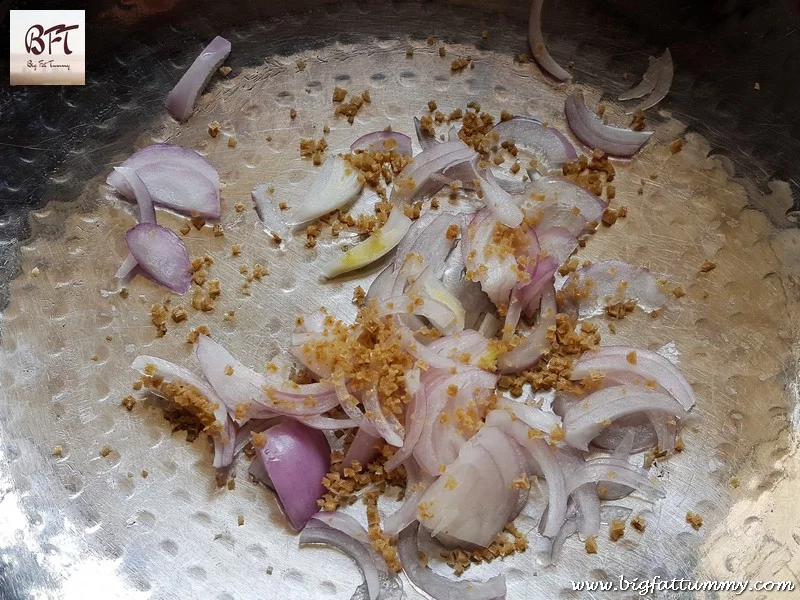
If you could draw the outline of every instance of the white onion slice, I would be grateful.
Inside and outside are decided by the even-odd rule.
[[[529,152],[535,156],[538,164],[544,166],[546,171],[555,170],[560,171],[563,164],[577,159],[578,155],[574,147],[568,139],[556,129],[550,126],[545,126],[536,118],[521,116],[516,116],[508,120],[499,122],[493,127],[492,132],[498,134],[500,142],[512,140],[518,149]]]
[[[538,179],[525,189],[538,197],[544,196],[543,200],[526,198],[522,206],[526,216],[536,219],[537,230],[543,230],[554,227],[563,228],[569,231],[573,236],[577,237],[592,230],[599,224],[607,203],[597,196],[567,179],[559,176],[546,176]]]
[[[560,556],[563,545],[567,539],[578,531],[578,521],[576,515],[572,515],[565,520],[551,544],[549,556],[549,561],[551,565],[556,563]]]
[[[596,535],[599,531],[601,523],[600,505],[597,487],[593,482],[578,487],[571,495],[577,514],[578,529],[582,539]],[[566,472],[573,472],[585,466],[585,459],[583,453],[567,448],[563,448],[558,452]]]
[[[605,308],[632,299],[644,310],[650,312],[661,308],[668,302],[668,297],[655,278],[647,269],[630,265],[620,261],[601,261],[578,269],[568,277],[563,289],[568,290],[574,289],[579,291],[581,297],[576,300],[567,295],[567,306],[577,307],[578,317],[582,319],[605,313]]]
[[[413,369],[405,374],[406,389],[412,398],[406,408],[406,421],[405,435],[401,446],[389,460],[384,465],[385,470],[389,472],[406,462],[412,455],[415,447],[422,433],[427,412],[427,394],[425,388],[420,385],[419,369]]]
[[[330,157],[325,161],[320,170],[315,173],[306,193],[306,199],[298,206],[291,211],[291,219],[296,227],[318,218],[334,210],[341,208],[355,199],[361,191],[363,186],[359,179],[359,172],[340,156],[336,155]]]
[[[534,58],[541,68],[557,80],[560,81],[570,81],[571,75],[556,62],[551,56],[544,42],[541,26],[541,13],[543,4],[543,0],[533,0],[531,5],[529,18],[528,31],[528,35],[529,45]]]
[[[410,137],[402,133],[390,131],[376,131],[362,136],[352,143],[350,147],[352,151],[360,150],[383,152],[395,150],[400,154],[407,155],[412,155],[412,143]]]
[[[182,240],[174,232],[167,228],[153,223],[141,223],[128,231],[125,237],[131,254],[135,259],[142,271],[154,280],[174,292],[181,295],[187,292],[191,285],[191,280],[189,254]]]
[[[535,437],[531,438],[528,434],[529,428],[519,420],[513,420],[508,412],[501,410],[493,410],[487,415],[486,426],[494,426],[499,428],[509,435],[524,449],[529,453],[532,460],[538,467],[539,472],[543,475],[547,484],[548,494],[548,506],[539,527],[542,534],[546,537],[555,537],[566,517],[568,495],[565,480],[565,475],[556,450],[552,449],[549,444],[542,439]]]
[[[435,277],[432,268],[426,268],[406,290],[405,294],[412,298],[415,293],[425,302],[432,301],[438,305],[446,306],[450,314],[438,316],[438,311],[419,312],[415,310],[415,314],[421,314],[427,317],[436,328],[443,333],[448,334],[464,330],[465,320],[465,310],[458,299],[446,289],[440,280]]]
[[[590,148],[603,150],[608,155],[618,157],[631,157],[649,140],[654,132],[642,131],[637,131],[606,125],[599,117],[586,106],[582,92],[575,92],[567,97],[565,104],[565,114],[571,130],[580,141]]]
[[[434,477],[422,471],[414,459],[410,458],[403,463],[406,473],[406,490],[402,506],[383,521],[383,528],[385,535],[396,536],[409,525],[416,520],[419,502],[430,484],[434,481]]]
[[[481,180],[481,185],[486,203],[498,221],[507,226],[511,227],[515,227],[519,226],[523,219],[523,214],[519,207],[514,203],[510,194],[501,187],[490,170],[487,170],[484,177]]]
[[[572,373],[572,379],[576,380],[591,376],[592,372],[600,372],[616,378],[632,375],[647,380],[653,380],[677,400],[684,409],[688,411],[693,407],[696,401],[695,395],[690,384],[680,372],[670,361],[659,354],[648,350],[624,346],[606,346],[596,352],[584,354],[575,364]],[[626,357],[633,351],[636,355],[636,364],[631,364]]]
[[[251,191],[251,197],[256,207],[259,217],[270,234],[277,235],[280,240],[286,240],[290,237],[290,232],[283,220],[269,195],[267,184],[257,184]]]
[[[497,409],[510,411],[521,421],[530,428],[540,431],[548,435],[557,427],[561,427],[562,421],[561,417],[551,412],[548,412],[538,407],[529,405],[524,402],[503,398],[497,402]]]
[[[459,164],[471,161],[478,155],[468,146],[459,140],[450,142],[440,143],[424,150],[413,159],[394,180],[393,188],[391,194],[391,200],[396,203],[409,202],[413,201],[416,197],[425,193],[434,192],[442,187],[442,183],[433,181],[431,176],[445,171]]]
[[[156,216],[152,198],[144,183],[133,168],[124,166],[114,167],[114,171],[122,176],[133,191],[133,193],[139,208],[139,223],[156,223]]]
[[[398,448],[403,445],[404,429],[394,416],[388,417],[383,410],[379,402],[377,391],[374,387],[363,394],[363,401],[366,413],[365,417],[369,419],[382,438],[389,444]]]
[[[622,385],[606,388],[593,393],[573,403],[566,411],[563,417],[565,436],[565,441],[573,447],[586,451],[590,442],[601,432],[606,425],[620,418],[646,411],[658,411],[666,414],[665,418],[682,419],[686,414],[682,406],[672,396],[643,388]]]
[[[352,466],[353,462],[357,462],[364,468],[378,453],[376,445],[380,439],[376,435],[372,436],[364,427],[360,427],[357,432],[341,463],[341,468],[348,468]]]
[[[235,423],[228,417],[226,417],[222,434],[213,437],[214,445],[214,453],[213,468],[223,468],[229,466],[232,462],[235,455],[237,433]]]
[[[661,489],[647,475],[645,471],[637,468],[623,460],[603,457],[590,460],[585,463],[583,467],[573,471],[568,476],[566,482],[567,493],[571,494],[584,485],[592,483],[607,482],[624,485],[638,490],[653,498],[661,498],[665,496]]]
[[[299,417],[297,419],[304,424],[314,429],[325,430],[334,430],[347,429],[357,427],[356,423],[350,419],[339,419],[327,417],[320,415],[315,415],[311,416]]]
[[[549,350],[550,346],[547,337],[549,328],[556,324],[557,309],[554,290],[551,284],[544,292],[542,296],[539,313],[535,326],[522,341],[518,346],[498,359],[498,369],[502,372],[516,372],[533,365]]]
[[[195,60],[173,89],[169,93],[166,100],[166,106],[170,114],[179,121],[186,121],[191,115],[197,99],[204,89],[211,78],[231,52],[231,43],[224,38],[217,36],[209,43]]]
[[[407,527],[399,534],[398,543],[398,554],[404,569],[411,583],[430,596],[438,600],[498,600],[504,598],[506,593],[505,579],[502,574],[483,582],[465,579],[457,581],[451,580],[436,573],[420,562],[417,538],[419,530],[419,523],[413,523]]]
[[[206,336],[200,336],[196,348],[196,357],[206,378],[222,399],[230,412],[235,415],[237,404],[250,404],[246,418],[264,418],[277,415],[306,416],[318,415],[331,409],[338,405],[338,400],[332,385],[324,383],[300,384],[285,381],[282,376],[271,377],[258,373],[247,367],[237,360],[223,347]],[[231,366],[234,372],[230,375],[225,375],[226,366]]]
[[[447,237],[447,232],[451,225],[458,225],[460,229],[464,221],[464,214],[444,211],[438,214],[434,212],[427,212],[414,222],[406,235],[400,243],[394,258],[394,269],[401,268],[411,252],[418,254],[433,271],[436,277],[441,277],[447,257],[456,241]]]
[[[164,162],[150,163],[136,169],[136,172],[144,183],[155,203],[189,215],[196,215],[209,218],[218,218],[220,214],[220,206],[219,189],[203,174],[192,166],[179,162],[165,160]]]
[[[121,167],[130,168],[137,171],[165,163],[170,165],[196,171],[207,179],[212,185],[215,190],[219,190],[220,184],[219,174],[212,164],[196,151],[178,145],[166,144],[153,144],[137,151],[122,163]],[[115,169],[108,176],[106,182],[117,189],[120,193],[131,200],[135,199],[135,192],[124,176]]]
[[[216,420],[221,426],[225,426],[227,416],[225,403],[212,387],[205,381],[186,368],[162,359],[146,355],[139,355],[132,364],[131,368],[145,375],[145,368],[151,364],[155,366],[157,374],[161,375],[167,383],[181,381],[194,387],[208,400],[216,405],[214,412]]]
[[[115,274],[115,278],[120,279],[127,279],[131,275],[138,265],[138,263],[131,253],[129,252],[125,260],[123,261]]]
[[[324,275],[330,279],[344,273],[362,268],[379,259],[397,246],[405,235],[411,226],[412,222],[399,208],[395,208],[384,225],[362,242],[358,244],[328,264],[325,268]]]

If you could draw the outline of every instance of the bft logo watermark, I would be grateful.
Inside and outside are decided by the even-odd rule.
[[[85,85],[85,10],[10,10],[10,85]]]

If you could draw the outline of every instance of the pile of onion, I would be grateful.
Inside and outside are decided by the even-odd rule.
[[[378,389],[363,390],[310,348],[333,339],[332,316],[321,310],[304,315],[291,340],[296,365],[276,361],[266,374],[244,365],[210,337],[200,336],[194,353],[201,375],[156,357],[140,356],[133,363],[135,370],[190,385],[212,404],[214,425],[207,428],[215,444],[214,467],[228,470],[251,439],[257,449],[250,475],[274,489],[292,527],[301,532],[301,543],[328,543],[348,553],[363,571],[370,600],[377,599],[388,569],[360,522],[341,512],[317,513],[336,432],[351,432],[343,466],[376,460],[380,444],[392,448],[382,467],[389,472],[404,467],[408,489],[402,507],[383,519],[383,532],[396,540],[400,558],[409,580],[435,598],[494,599],[506,594],[502,575],[485,582],[451,580],[435,573],[418,559],[418,536],[432,537],[445,547],[486,548],[523,510],[533,490],[514,483],[534,475],[542,480],[548,502],[538,527],[556,557],[569,534],[597,535],[605,499],[639,493],[653,502],[663,495],[642,465],[644,450],[673,450],[680,425],[696,402],[690,384],[668,359],[653,351],[623,346],[601,346],[578,357],[571,369],[572,380],[588,383],[582,391],[558,392],[547,406],[529,397],[494,400],[500,375],[519,373],[550,361],[557,314],[567,312],[580,320],[599,315],[610,302],[633,302],[647,312],[662,308],[668,300],[652,273],[619,261],[596,262],[561,278],[557,272],[594,231],[607,205],[605,201],[557,173],[579,154],[565,134],[530,117],[516,117],[495,127],[497,139],[513,141],[536,156],[541,171],[533,181],[497,173],[456,135],[446,142],[420,137],[423,148],[394,179],[389,194],[394,207],[384,225],[323,269],[327,278],[367,267],[390,252],[396,253],[368,288],[367,305],[393,331],[393,341],[415,366],[403,374],[408,401],[400,416],[384,408]],[[139,151],[109,176],[109,184],[139,204],[141,223],[127,233],[131,264],[179,294],[188,290],[188,256],[179,238],[155,224],[154,204],[214,217],[219,215],[218,176],[209,163],[191,150],[161,144]],[[309,184],[309,199],[283,223],[261,186],[252,193],[271,231],[287,236],[289,229],[346,206],[360,194],[363,180],[342,157],[330,157]],[[607,126],[588,110],[579,92],[566,97],[565,111],[571,130],[582,143],[615,156],[631,157],[651,135]],[[403,204],[430,197],[454,180],[471,182],[472,209],[429,211],[413,221],[403,214]],[[411,139],[402,133],[378,131],[354,141],[353,152],[394,150],[411,156]],[[568,77],[545,51],[538,22],[542,2],[533,2],[531,40],[539,64],[560,80]],[[297,384],[289,377],[293,367],[302,367],[315,381]],[[367,333],[357,321],[348,331],[348,343],[357,343]],[[479,423],[470,430],[457,425],[466,413]],[[178,117],[186,114],[187,98],[182,95]],[[588,291],[576,294],[558,294],[567,289]]]

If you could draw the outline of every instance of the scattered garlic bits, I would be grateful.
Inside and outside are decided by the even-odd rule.
[[[605,187],[614,180],[616,172],[612,164],[603,152],[597,149],[593,151],[591,160],[582,155],[578,160],[563,165],[562,172],[570,180],[598,196],[602,195]],[[612,196],[616,193],[615,187]]]
[[[221,66],[218,70],[221,76],[226,77],[230,74],[232,70],[231,67],[227,66]]]
[[[291,108],[289,114],[291,120],[292,120],[296,119],[297,115],[297,112],[295,108]]]
[[[300,144],[300,157],[312,159],[313,164],[318,166],[318,165],[322,164],[322,156],[328,146],[327,141],[323,138],[318,140],[310,139],[301,139]]]
[[[534,391],[558,390],[580,393],[581,387],[591,385],[591,379],[586,379],[579,383],[570,380],[573,364],[584,352],[596,349],[600,343],[600,335],[595,324],[588,320],[579,324],[576,317],[560,312],[556,317],[556,326],[548,331],[547,337],[550,347],[545,357],[532,368],[515,375],[503,375],[498,382],[498,388],[509,390],[514,397],[522,396],[524,384],[529,383]]]
[[[625,528],[625,521],[620,519],[615,519],[611,521],[609,528],[609,537],[612,541],[616,542],[624,536]]]
[[[380,188],[391,183],[396,175],[400,173],[411,160],[410,156],[399,153],[394,147],[384,150],[356,150],[344,156],[344,160],[352,166],[360,171],[364,178],[365,183],[378,192],[385,201],[386,198],[386,190]]]
[[[711,271],[715,269],[717,265],[715,261],[710,260],[706,260],[700,267],[700,269],[699,269],[701,273],[706,273]]]
[[[633,114],[632,120],[630,124],[631,129],[635,131],[643,131],[646,125],[644,112],[640,109],[636,109]]]
[[[513,523],[509,523],[504,528],[487,548],[478,548],[473,550],[455,549],[442,551],[441,556],[454,571],[455,575],[460,576],[473,564],[489,563],[496,559],[501,559],[528,550],[528,540],[516,527]]]
[[[683,147],[683,143],[684,143],[682,139],[676,139],[672,143],[671,142],[669,147],[672,154],[675,154],[681,151]]]
[[[468,66],[469,66],[472,61],[470,55],[465,57],[461,57],[456,59],[452,61],[451,66],[451,72],[458,72],[464,70]]]
[[[345,116],[350,124],[354,124],[354,119],[365,103],[371,103],[371,97],[368,90],[356,95],[351,95],[349,102],[344,101],[348,91],[336,86],[333,96],[333,102],[339,103],[334,112],[335,115]]]
[[[182,430],[187,431],[187,441],[194,441],[202,431],[212,435],[222,432],[222,425],[216,420],[215,411],[219,405],[210,401],[195,387],[185,382],[177,381],[167,383],[152,365],[147,365],[142,379],[144,386],[169,402],[168,406],[164,410],[164,416],[173,425],[173,431]]]
[[[133,396],[129,395],[123,398],[121,405],[130,412],[132,411],[136,404],[136,400]]]
[[[108,446],[103,446],[100,451],[99,453],[101,457],[107,457],[114,451]]]
[[[646,527],[646,523],[644,518],[640,515],[639,515],[632,519],[630,523],[633,528],[639,532],[644,532]]]
[[[366,292],[360,285],[355,288],[353,295],[353,303],[360,307],[364,305],[364,301],[366,297]]]
[[[486,155],[491,151],[492,147],[498,143],[500,137],[495,133],[489,134],[494,126],[494,118],[489,114],[485,112],[479,113],[479,109],[471,110],[462,113],[461,109],[457,109],[449,115],[449,120],[462,119],[462,127],[458,133],[459,138],[465,143],[481,154]]]
[[[170,314],[168,304],[163,304],[157,303],[152,305],[151,310],[151,323],[156,327],[156,337],[163,337],[167,332],[167,328],[166,324]]]
[[[196,343],[200,335],[210,336],[211,332],[208,326],[203,325],[194,329],[187,334],[187,343],[192,344]]]
[[[378,457],[365,466],[354,460],[351,465],[342,465],[343,456],[342,452],[332,452],[332,467],[330,472],[324,477],[322,482],[326,491],[318,501],[318,505],[322,511],[334,511],[341,507],[353,504],[357,499],[357,493],[369,485],[375,485],[378,491],[383,492],[388,485],[404,487],[406,483],[405,478],[405,471],[402,466],[388,473],[383,469],[383,465],[393,454],[395,450],[389,445],[379,441],[380,449]],[[352,433],[347,435],[352,443]]]
[[[383,558],[387,566],[392,573],[399,573],[402,569],[402,565],[399,559],[397,552],[396,540],[385,534],[380,526],[380,517],[377,503],[379,494],[378,490],[365,494],[364,500],[367,506],[368,528],[371,548]]]
[[[219,133],[221,127],[220,123],[216,121],[213,121],[208,124],[208,133],[212,138],[216,138]]]
[[[584,547],[587,554],[597,554],[597,544],[595,536],[588,536],[584,543]]]
[[[52,456],[57,457],[62,457],[63,455],[63,449],[61,445],[57,445],[53,447],[52,452]]]
[[[698,530],[702,527],[703,523],[703,518],[698,514],[689,511],[686,515],[686,522],[690,524],[694,530]]]

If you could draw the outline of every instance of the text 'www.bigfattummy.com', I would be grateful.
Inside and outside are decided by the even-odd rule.
[[[616,580],[588,580],[571,582],[573,591],[580,591],[593,592],[600,591],[615,592],[634,592],[644,596],[659,592],[691,592],[698,591],[721,592],[729,592],[739,595],[746,591],[759,592],[788,592],[796,590],[796,584],[790,581],[734,580],[717,580],[665,579],[656,576],[648,579],[628,578],[623,575]]]

